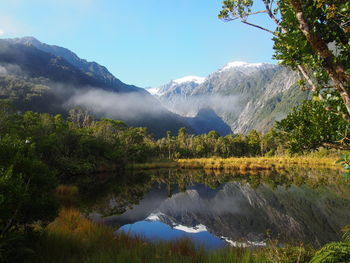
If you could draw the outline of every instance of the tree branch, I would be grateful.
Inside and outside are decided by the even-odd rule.
[[[311,87],[311,91],[316,92],[318,91],[316,90],[318,90],[316,85],[308,75],[306,71],[303,67],[304,66],[298,65],[297,67],[299,71],[303,76]]]
[[[264,13],[268,13],[268,10],[260,10],[262,11],[258,11],[247,14],[247,16],[258,14]]]
[[[342,112],[340,112],[329,106],[324,108],[326,109],[326,111],[332,112],[332,113],[341,117],[348,122],[350,122],[350,116]],[[323,100],[323,96],[321,99]]]
[[[253,24],[244,20],[241,20],[242,23],[249,25],[253,27],[255,27],[268,32],[274,35],[275,35],[275,32],[274,32],[270,30],[255,24]]]
[[[266,8],[267,13],[272,20],[285,32],[287,32],[283,27],[279,21],[272,12],[271,7],[272,9],[272,2],[274,1],[271,1],[271,5],[269,7],[269,4],[267,0],[263,0],[263,2]]]
[[[350,146],[342,145],[334,143],[323,142],[322,145],[323,146],[328,148],[332,148],[342,150],[350,150]]]

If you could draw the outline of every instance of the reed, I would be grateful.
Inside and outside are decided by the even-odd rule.
[[[134,164],[129,166],[130,169],[141,170],[168,168],[195,169],[219,170],[230,171],[241,171],[239,172],[256,171],[283,170],[290,167],[328,168],[337,169],[341,169],[341,167],[335,163],[337,159],[336,157],[318,157],[312,156],[290,157],[287,156],[283,157],[253,157],[231,158],[205,158],[183,159],[179,159],[171,161],[165,161],[149,163]]]
[[[322,157],[324,158],[312,157],[244,157],[242,158],[211,158],[189,159],[180,159],[176,160],[180,168],[189,169],[194,169],[201,168],[205,169],[236,170],[243,171],[243,172],[252,170],[263,171],[263,170],[284,169],[292,166],[313,167],[327,167],[336,169],[340,167],[335,163],[337,159],[335,158],[330,158]]]

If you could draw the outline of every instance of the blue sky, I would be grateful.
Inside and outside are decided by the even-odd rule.
[[[217,18],[221,5],[221,0],[66,0],[2,0],[0,14],[0,34],[2,38],[12,37],[33,36],[46,43],[62,46],[74,51],[77,55],[90,61],[95,61],[105,66],[118,78],[124,82],[142,87],[150,86],[155,87],[174,79],[189,75],[206,76],[231,61],[264,62],[277,63],[271,59],[273,53],[271,36],[267,33],[245,25],[237,21],[226,23]],[[265,24],[270,22],[262,16],[257,18],[257,22]]]

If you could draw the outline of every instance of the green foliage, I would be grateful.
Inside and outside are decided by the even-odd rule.
[[[37,156],[35,150],[35,145],[7,135],[0,139],[0,261],[5,262],[11,262],[11,259],[19,263],[30,252],[27,247],[24,240],[28,233],[26,229],[28,225],[38,220],[48,221],[53,219],[56,214],[56,203],[52,194],[56,184],[56,180],[53,173]]]
[[[318,251],[317,251],[315,255],[310,262],[311,263],[340,263],[349,262],[350,260],[350,243],[333,242],[328,244],[323,247]]]
[[[350,119],[350,77],[348,73],[350,69],[350,30],[349,26],[350,2],[342,0],[331,1],[327,0],[304,1],[296,0],[278,0],[274,1],[264,0],[259,1],[225,0],[219,18],[226,20],[233,20],[238,19],[247,24],[268,31],[273,34],[275,57],[282,64],[299,71],[301,79],[298,83],[303,90],[311,90],[320,102],[306,104],[300,108],[298,114],[296,109],[282,124],[284,130],[290,132],[292,139],[289,146],[293,152],[315,149],[324,143],[331,147],[342,145],[349,145],[346,129]],[[257,25],[247,22],[250,15],[267,14],[277,27],[273,29],[264,28],[264,25]],[[261,2],[264,6],[263,10],[256,9],[255,2]]]
[[[310,262],[311,263],[339,263],[350,262],[350,225],[347,225],[342,229],[344,242],[332,242],[327,244],[317,251],[314,256]]]
[[[9,136],[6,136],[0,139],[0,171],[1,175],[0,179],[1,205],[0,209],[1,223],[7,225],[13,225],[32,222],[41,219],[50,218],[54,215],[55,207],[54,201],[51,194],[56,184],[56,180],[52,171],[37,156],[35,150],[35,145]]]
[[[230,20],[231,15],[233,18],[231,19],[237,18],[246,19],[251,13],[252,12],[253,0],[246,0],[242,1],[238,0],[226,0],[224,1],[223,2],[223,8],[219,14],[219,18]]]
[[[254,130],[246,135],[241,134],[235,135],[220,136],[216,131],[211,131],[206,134],[195,136],[186,134],[184,129],[181,128],[177,136],[173,136],[168,132],[166,137],[153,142],[156,157],[161,158],[166,158],[170,159],[175,158],[196,158],[217,156],[222,157],[230,157],[234,156],[238,157],[247,156],[257,156],[265,154],[269,151],[276,152],[278,138],[278,134],[274,133],[277,136],[270,137],[269,141],[263,138],[266,138],[261,134]],[[264,142],[264,149],[262,145]]]
[[[318,101],[308,101],[298,107],[293,109],[291,113],[286,118],[279,122],[277,122],[277,129],[282,132],[287,140],[287,145],[290,151],[293,153],[315,150],[322,146],[330,147],[335,146],[345,146],[349,144],[348,132],[350,127],[350,124],[341,117],[337,115],[325,110],[323,102]]]
[[[342,230],[343,233],[342,238],[345,242],[350,242],[350,225],[347,225],[343,227]]]
[[[39,220],[45,222],[51,221],[56,214],[57,205],[54,194],[54,190],[58,182],[62,183],[76,181],[80,177],[90,178],[86,175],[95,172],[122,169],[127,162],[147,160],[150,149],[148,136],[144,128],[127,128],[121,121],[108,120],[81,122],[83,125],[64,120],[60,115],[53,116],[48,114],[42,114],[31,112],[26,112],[22,114],[16,113],[11,107],[7,101],[0,101],[0,124],[4,124],[0,129],[0,260],[7,262],[21,262],[22,258],[17,258],[22,250],[28,250],[28,241],[25,237],[32,231],[30,225]]]
[[[344,168],[345,172],[344,171],[343,176],[347,178],[350,177],[350,163],[349,156],[344,154],[343,153],[340,157],[340,159],[335,162],[338,163]]]

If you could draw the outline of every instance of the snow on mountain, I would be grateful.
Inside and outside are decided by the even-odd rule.
[[[158,96],[160,95],[159,91],[161,90],[158,88],[149,88],[147,89],[146,89],[151,95]]]
[[[201,224],[199,224],[195,226],[187,226],[179,224],[177,224],[173,222],[171,222],[171,224],[172,228],[178,230],[183,231],[189,233],[197,233],[204,232],[208,231],[205,225]],[[162,221],[161,218],[162,217],[166,217],[166,215],[160,212],[155,212],[157,213],[152,213],[144,220],[147,221]]]
[[[188,76],[181,78],[171,81],[177,84],[183,84],[189,82],[193,82],[199,85],[203,83],[204,82],[206,78],[197,76]]]
[[[227,63],[223,68],[222,68],[215,73],[221,73],[231,71],[239,71],[249,75],[250,74],[258,70],[264,69],[266,68],[270,68],[275,66],[274,64],[264,63],[250,63],[239,61],[235,61]]]
[[[295,84],[298,78],[297,74],[289,69],[275,64],[265,63],[251,63],[239,61],[233,61],[228,63],[220,69],[210,74],[205,78],[190,76],[173,81],[160,87],[157,95],[162,105],[171,111],[183,116],[190,117],[195,117],[202,108],[211,108],[219,118],[229,126],[234,133],[245,133],[252,129],[264,132],[273,126],[275,120],[280,120],[288,114],[290,109],[299,104],[308,97],[308,93],[301,92]],[[209,129],[216,130],[215,124],[211,123]],[[203,124],[197,129],[201,128],[204,132]]]
[[[204,232],[208,231],[205,225],[200,224],[196,226],[192,227],[190,227],[182,225],[178,224],[180,225],[177,225],[173,226],[173,228],[179,230],[189,233],[197,233]]]
[[[262,66],[267,63],[250,63],[239,61],[234,61],[226,64],[221,70],[228,70],[234,68],[246,68],[253,67],[258,68]]]
[[[147,221],[160,221],[160,216],[164,215],[163,213],[159,212],[155,213],[151,213],[148,217],[143,220]]]
[[[151,91],[148,89],[149,92],[155,92],[156,96],[160,97],[164,95],[171,95],[171,96],[175,95],[186,96],[190,94],[194,89],[205,82],[206,78],[201,77],[197,76],[187,76],[185,77],[173,80],[166,84],[158,88],[155,88]]]

